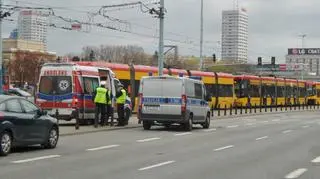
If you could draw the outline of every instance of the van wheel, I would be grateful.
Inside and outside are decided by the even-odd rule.
[[[152,125],[151,126],[151,122],[143,121],[143,126],[144,130],[150,130]]]
[[[192,124],[193,119],[192,115],[190,115],[188,120],[184,125],[184,129],[187,131],[191,131],[193,126],[193,122]]]
[[[10,153],[12,146],[12,138],[9,132],[5,131],[0,134],[0,156],[6,156]]]
[[[210,117],[209,113],[206,117],[205,121],[202,125],[204,129],[208,129],[210,126]]]

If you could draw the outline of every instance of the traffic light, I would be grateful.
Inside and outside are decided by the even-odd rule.
[[[271,65],[274,66],[275,66],[275,57],[271,57]]]
[[[262,57],[258,57],[258,66],[262,66]]]
[[[95,54],[93,50],[92,49],[89,55],[89,57],[90,61],[94,61],[95,59]]]
[[[216,63],[216,54],[213,54],[213,63]]]

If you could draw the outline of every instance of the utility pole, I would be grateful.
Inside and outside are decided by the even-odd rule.
[[[159,67],[158,73],[159,71],[158,75],[161,76],[163,75],[163,70],[164,54],[164,0],[160,0],[160,8],[159,17],[160,21],[159,36],[159,47],[158,64],[158,69]]]
[[[4,13],[2,9],[2,0],[0,0],[0,75],[1,73],[0,78],[0,94],[3,94],[3,67],[2,69],[3,63],[3,55],[2,40],[2,21]]]
[[[200,29],[201,33],[200,31],[200,71],[202,71],[203,67],[203,0],[201,0],[201,22],[200,27],[201,25]]]

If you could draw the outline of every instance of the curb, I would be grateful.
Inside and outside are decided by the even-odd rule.
[[[250,116],[260,116],[274,114],[292,113],[303,112],[318,112],[314,110],[307,110],[309,111],[303,110],[305,111],[300,111],[296,110],[298,111],[284,111],[261,113],[250,113],[240,115],[224,116],[218,116],[220,117],[215,116],[211,116],[211,120],[218,120],[229,119],[233,119]],[[85,134],[95,133],[107,131],[112,131],[130,129],[139,128],[142,126],[138,124],[136,124],[136,126],[121,127],[109,128],[102,128],[97,130],[89,131],[83,131],[72,133],[70,133],[60,134],[61,137],[68,136],[84,135]]]
[[[60,137],[69,136],[73,136],[86,134],[95,133],[106,131],[113,131],[120,130],[129,129],[138,128],[142,126],[130,126],[128,127],[124,127],[108,128],[102,128],[97,130],[91,131],[83,131],[79,132],[71,133],[60,134]]]

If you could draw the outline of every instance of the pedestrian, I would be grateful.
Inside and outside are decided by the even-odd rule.
[[[101,81],[101,83],[99,87],[97,87],[93,95],[93,99],[95,104],[95,118],[94,127],[96,128],[98,127],[99,113],[100,115],[100,125],[103,126],[105,125],[105,113],[107,101],[107,94],[108,90],[105,87],[106,83],[105,81]]]
[[[124,90],[123,85],[119,85],[119,88],[116,95],[117,101],[116,99],[117,104],[118,120],[118,126],[125,126],[126,124],[124,116],[124,106],[126,101],[126,97],[127,97],[125,89]]]
[[[112,125],[113,127],[113,112],[112,103],[113,97],[111,96],[113,96],[111,92],[112,91],[108,89],[107,94],[108,99],[107,102],[107,114],[106,118],[107,126],[109,123],[111,127]],[[110,121],[110,123],[108,122],[109,120],[109,118],[111,118]]]

